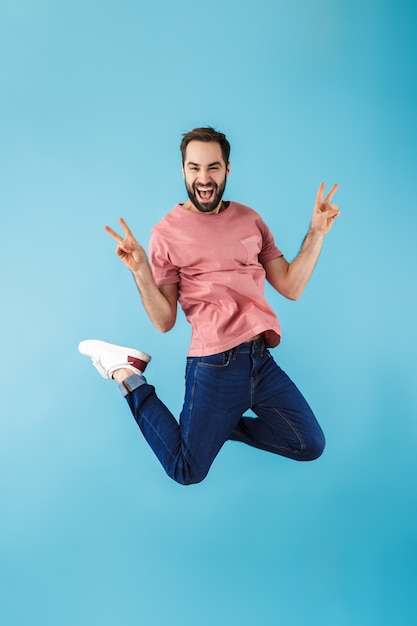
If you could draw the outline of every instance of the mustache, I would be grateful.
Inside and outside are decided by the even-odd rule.
[[[205,184],[197,183],[193,183],[192,187],[193,187],[194,190],[199,189],[207,189],[205,190],[212,189],[218,189],[218,185],[216,183],[212,182],[211,183]]]

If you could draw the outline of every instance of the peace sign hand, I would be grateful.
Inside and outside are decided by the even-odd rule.
[[[119,218],[119,222],[123,230],[125,237],[121,236],[108,226],[104,227],[105,231],[118,242],[116,253],[123,262],[133,273],[139,270],[141,266],[147,265],[147,258],[145,250],[143,248],[136,240],[123,218]]]
[[[324,199],[323,198],[325,184],[321,183],[317,194],[310,228],[313,231],[318,231],[325,235],[328,233],[333,224],[334,219],[338,217],[340,213],[340,211],[337,204],[331,204],[330,202],[338,187],[338,183],[334,185]]]

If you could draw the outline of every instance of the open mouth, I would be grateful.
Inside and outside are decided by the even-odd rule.
[[[201,186],[196,188],[196,191],[199,198],[202,202],[209,202],[214,199],[215,190],[213,186]]]

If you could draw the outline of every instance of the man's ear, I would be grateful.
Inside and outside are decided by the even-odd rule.
[[[230,173],[230,160],[227,164],[226,169],[226,175],[227,177]]]

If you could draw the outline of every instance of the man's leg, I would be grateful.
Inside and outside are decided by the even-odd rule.
[[[141,353],[102,342],[81,342],[80,351],[91,356],[94,364],[105,378],[115,378],[131,409],[135,419],[146,439],[169,476],[181,484],[197,483],[204,479],[215,457],[237,423],[244,411],[249,407],[248,376],[250,371],[248,353],[245,360],[233,358],[235,350],[207,357],[189,358],[187,362],[185,400],[179,424],[169,410],[157,397],[154,387],[148,384],[139,371],[134,369],[123,355],[119,356],[118,351],[128,350],[137,357]],[[117,362],[118,368],[114,369],[113,362]]]
[[[324,450],[325,440],[323,432],[307,402],[295,385],[275,362],[269,352],[255,342],[252,354],[252,400],[251,407],[258,418],[242,417],[230,438],[292,459],[303,461],[313,460],[319,457]]]
[[[141,385],[126,395],[126,399],[143,434],[169,476],[181,484],[189,484],[201,482],[206,476],[215,458],[249,404],[249,388],[241,360],[233,360],[234,350],[219,354],[205,357],[193,357],[187,359],[185,398],[179,424],[167,408],[158,398],[153,387],[149,385]],[[133,377],[123,382],[128,387]]]

